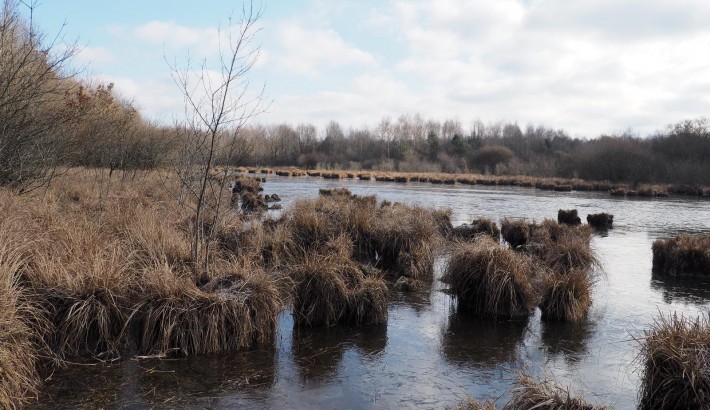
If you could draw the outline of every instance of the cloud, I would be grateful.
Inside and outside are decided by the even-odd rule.
[[[118,57],[111,51],[106,48],[100,47],[95,47],[85,46],[80,48],[76,56],[77,62],[84,64],[107,64],[115,62],[118,60]]]
[[[165,44],[166,48],[173,50],[177,50],[198,47],[204,54],[213,53],[218,50],[220,42],[220,34],[218,28],[194,28],[180,25],[174,22],[168,21],[169,22],[155,20],[134,28],[131,33],[139,40],[155,44]]]
[[[346,66],[354,64],[358,65],[371,66],[375,64],[375,58],[370,54],[348,43],[334,29],[306,29],[295,23],[283,23],[278,28],[277,37],[280,49],[273,53],[275,63],[279,65],[281,69],[298,74],[315,75],[323,69]]]

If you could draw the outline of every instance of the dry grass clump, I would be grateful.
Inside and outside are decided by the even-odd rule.
[[[559,209],[558,212],[558,223],[562,223],[570,225],[577,225],[581,224],[581,219],[578,215],[578,211],[575,209],[567,210]]]
[[[554,271],[560,273],[567,272],[573,269],[585,269],[600,265],[590,245],[592,230],[587,226],[572,226],[561,224],[551,220],[547,220],[540,224],[531,224],[530,229],[530,238],[525,250],[535,255]]]
[[[653,259],[653,267],[661,272],[671,274],[710,274],[710,235],[700,236],[680,235],[672,238],[655,240],[652,245]]]
[[[410,206],[397,204],[391,207],[380,208],[374,216],[372,226],[366,238],[371,245],[375,252],[376,266],[399,274],[417,279],[430,279],[433,275],[433,264],[436,250],[441,238],[439,230],[441,214],[418,206]]]
[[[501,222],[501,232],[504,240],[513,248],[517,248],[527,244],[530,237],[530,228],[528,223],[524,220],[511,220],[505,217]]]
[[[706,409],[710,400],[710,330],[710,318],[707,313],[695,319],[686,318],[675,314],[667,316],[661,315],[639,341],[641,345],[640,353],[637,359],[643,364],[643,371],[639,396],[639,408],[644,409],[674,408],[691,409]]]
[[[519,374],[515,386],[512,390],[510,399],[503,408],[503,410],[535,409],[546,410],[604,410],[609,407],[588,404],[582,396],[573,396],[568,388],[562,387],[550,380],[539,380],[531,376],[523,374]]]
[[[478,401],[472,397],[467,397],[462,401],[456,404],[456,406],[450,409],[457,410],[496,410],[496,405],[492,400],[488,400],[482,403]]]
[[[317,199],[299,201],[286,213],[284,223],[292,229],[294,245],[304,251],[319,252],[328,241],[343,235],[352,243],[352,258],[364,263],[370,263],[393,273],[419,278],[430,278],[433,272],[433,260],[436,249],[441,237],[439,233],[441,222],[448,217],[448,213],[431,211],[420,207],[398,204],[378,208],[375,196],[361,196],[353,195],[344,190],[329,190]]]
[[[593,282],[588,269],[576,269],[560,274],[553,273],[547,276],[545,286],[539,306],[542,312],[542,318],[546,320],[552,320],[576,323],[580,322],[585,318],[592,303],[591,294],[591,286]]]
[[[295,319],[299,325],[314,326],[331,326],[343,322],[358,325],[372,325],[386,322],[388,290],[383,280],[379,277],[367,275],[350,260],[331,256],[327,257],[311,256],[293,269],[291,275],[295,284],[293,307]]]
[[[534,276],[532,260],[527,256],[502,247],[487,236],[479,236],[474,242],[456,244],[447,268],[444,279],[451,287],[457,297],[459,308],[478,314],[495,317],[512,317],[530,314],[537,303],[537,293],[531,281]]]
[[[20,408],[29,403],[36,397],[39,385],[39,378],[35,368],[37,359],[37,348],[33,342],[34,337],[31,326],[27,323],[28,319],[37,318],[41,320],[40,314],[32,305],[27,303],[27,297],[17,285],[18,275],[24,263],[24,258],[21,251],[17,248],[10,248],[10,243],[4,235],[0,235],[0,407],[9,409],[14,408]]]
[[[141,281],[140,299],[132,308],[133,314],[131,326],[135,326],[138,334],[138,346],[141,353],[160,355],[175,353],[187,355],[222,352],[250,347],[256,344],[265,344],[272,340],[275,330],[277,318],[281,305],[278,287],[273,277],[260,272],[248,272],[238,267],[227,268],[220,272],[201,288],[188,278],[180,277],[165,266],[159,266],[154,269],[145,271]]]
[[[464,239],[473,239],[476,235],[484,234],[489,236],[496,241],[500,241],[500,231],[495,222],[487,218],[479,218],[472,221],[471,224],[464,224],[453,229],[452,236]]]
[[[597,214],[588,214],[586,218],[589,225],[595,229],[601,230],[612,229],[613,227],[613,221],[614,215],[606,213],[599,213]]]

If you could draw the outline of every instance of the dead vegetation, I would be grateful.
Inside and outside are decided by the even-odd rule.
[[[643,367],[639,397],[639,408],[644,409],[674,408],[693,409],[706,409],[710,398],[710,375],[707,370],[710,366],[710,322],[707,312],[700,317],[692,319],[674,314],[667,316],[661,315],[639,341],[641,349],[637,359]]]
[[[657,239],[652,243],[653,263],[654,269],[660,272],[673,275],[682,274],[706,274],[710,273],[710,235],[698,236],[681,235],[666,239]]]

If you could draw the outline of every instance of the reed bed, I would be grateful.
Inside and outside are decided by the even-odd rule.
[[[652,243],[653,263],[654,269],[660,272],[673,275],[680,274],[710,274],[710,235],[698,236],[680,235],[666,239],[657,239]]]
[[[460,243],[455,245],[443,280],[449,284],[457,297],[458,305],[462,310],[485,316],[498,317],[516,317],[529,315],[538,303],[538,294],[532,282],[535,277],[534,266],[531,259],[527,256],[502,247],[488,236],[479,236],[471,243]]]
[[[668,316],[662,315],[656,320],[649,330],[644,332],[644,336],[638,340],[641,347],[637,360],[642,364],[643,370],[639,395],[639,409],[706,409],[710,400],[710,340],[710,318],[707,313],[693,320],[674,313]]]

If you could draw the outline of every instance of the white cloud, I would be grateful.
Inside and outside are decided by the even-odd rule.
[[[118,60],[117,56],[114,53],[107,49],[102,47],[93,47],[85,46],[80,48],[76,56],[77,62],[85,64],[91,64],[95,63],[100,64],[107,64],[112,63]]]
[[[194,28],[180,25],[174,22],[157,21],[155,20],[134,28],[132,32],[135,37],[140,40],[155,44],[164,44],[169,49],[175,50],[188,48],[199,47],[199,50],[211,52],[217,51],[220,43],[220,34],[218,28]]]
[[[306,29],[295,23],[284,23],[279,27],[277,35],[281,50],[273,53],[275,62],[281,69],[299,74],[314,75],[320,72],[322,68],[329,68],[345,66],[352,64],[370,66],[375,65],[375,60],[372,55],[346,42],[334,29]]]

